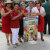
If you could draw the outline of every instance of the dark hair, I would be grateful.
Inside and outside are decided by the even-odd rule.
[[[40,2],[40,6],[42,6],[42,2],[40,1],[38,1],[39,4]],[[37,1],[35,1],[35,6],[37,4]]]
[[[12,3],[6,3],[5,6],[6,8],[7,4],[11,4],[11,9],[13,9],[13,7]]]
[[[33,5],[33,2],[32,1],[28,1],[31,2]]]
[[[14,3],[14,7],[16,4],[19,6],[20,6],[19,3],[18,3]]]

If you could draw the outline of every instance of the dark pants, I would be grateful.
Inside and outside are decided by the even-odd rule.
[[[47,28],[46,30],[47,27],[47,23],[48,25],[48,34],[50,34],[50,15],[47,15],[44,17],[45,21],[44,30],[44,34],[46,34]]]
[[[20,20],[20,28],[19,33],[19,37],[23,37],[23,20]]]
[[[0,15],[0,20],[1,18],[1,13]]]

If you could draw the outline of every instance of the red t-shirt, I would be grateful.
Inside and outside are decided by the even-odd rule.
[[[10,14],[11,24],[11,28],[19,28],[20,27],[19,22],[19,16],[17,19],[13,20],[11,19],[14,17],[18,15],[19,13],[19,11],[16,11],[15,13],[14,9]]]
[[[20,6],[18,9],[21,13],[22,11],[22,10]],[[25,8],[24,13],[28,13],[28,12]],[[23,14],[21,17],[21,19],[22,21],[24,16],[25,17]]]

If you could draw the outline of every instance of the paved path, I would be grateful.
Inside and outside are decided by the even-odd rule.
[[[44,35],[44,37],[45,41],[43,43],[40,39],[40,34],[38,32],[38,39],[35,43],[33,40],[34,44],[31,44],[31,42],[23,44],[22,42],[21,46],[17,47],[18,48],[13,48],[12,45],[8,46],[6,44],[6,39],[5,34],[0,31],[0,50],[50,50],[50,35]]]

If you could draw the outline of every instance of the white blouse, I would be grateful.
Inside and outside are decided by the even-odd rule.
[[[32,10],[32,12],[39,13],[38,9],[36,8],[38,7],[34,7]],[[40,11],[41,14],[45,13],[45,9],[41,6]]]

